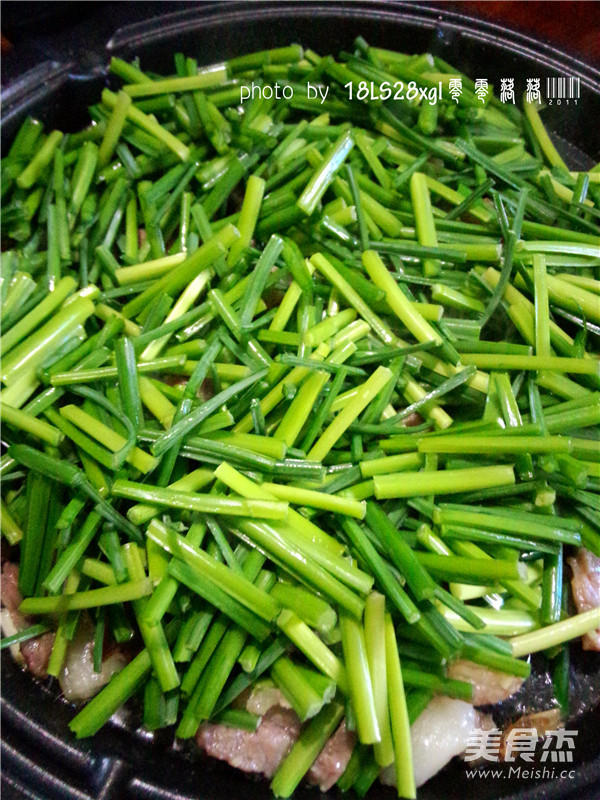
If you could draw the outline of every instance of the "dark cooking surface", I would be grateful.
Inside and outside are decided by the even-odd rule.
[[[26,112],[42,116],[49,124],[71,129],[86,123],[85,106],[96,99],[105,81],[104,69],[112,52],[127,58],[139,54],[145,67],[170,70],[173,52],[180,49],[206,63],[241,53],[296,41],[326,53],[349,47],[357,34],[381,46],[418,53],[429,49],[473,75],[484,66],[487,77],[497,84],[499,76],[515,78],[576,75],[582,80],[582,99],[577,106],[550,109],[545,118],[552,132],[562,139],[561,149],[573,166],[585,166],[600,153],[600,73],[580,62],[521,36],[419,4],[370,3],[304,4],[169,4],[169,9],[184,8],[183,16],[139,25],[114,34],[108,53],[104,44],[120,25],[145,19],[151,11],[165,6],[159,3],[46,4],[2,3],[3,18],[9,6],[20,6],[20,16],[50,5],[63,7],[58,18],[54,7],[43,23],[44,36],[30,38],[30,52],[3,59],[3,83],[20,76],[5,93],[3,113],[3,142],[10,138]],[[93,740],[74,742],[66,727],[74,712],[53,687],[36,684],[3,653],[3,793],[6,798],[42,800],[157,800],[270,798],[268,785],[184,750],[171,750],[167,732],[152,738],[137,731],[139,720],[131,710],[100,732]],[[568,797],[595,800],[600,797],[600,757],[598,753],[599,707],[578,719],[579,736],[575,753],[577,776],[572,780],[543,784],[534,782],[465,780],[460,765],[453,765],[419,791],[421,800],[487,799],[554,800]],[[319,793],[302,789],[295,794],[296,800],[318,800]],[[392,790],[374,789],[369,796],[389,800],[396,795]],[[24,67],[42,62],[34,75],[20,77]],[[592,665],[594,688],[598,688],[598,658]],[[333,790],[322,798],[342,797]]]
[[[1,69],[2,85],[6,85],[32,67],[47,60],[72,61],[85,70],[104,66],[104,48],[113,33],[122,26],[189,7],[189,2],[65,2],[58,1],[26,3],[28,13],[24,13],[24,3],[17,0],[3,0],[1,4],[2,18],[2,32],[12,45],[11,53],[2,59]]]

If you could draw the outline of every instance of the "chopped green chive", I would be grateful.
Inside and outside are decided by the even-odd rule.
[[[472,701],[472,684],[445,677],[444,664],[460,657],[523,680],[530,674],[529,653],[560,651],[551,668],[560,706],[568,708],[568,642],[600,627],[597,609],[570,616],[563,561],[575,547],[600,555],[600,458],[596,430],[600,423],[599,170],[570,171],[542,123],[537,104],[479,103],[473,82],[439,58],[374,48],[359,36],[352,52],[321,56],[292,44],[205,67],[177,52],[171,74],[114,57],[109,68],[116,88],[99,91],[86,130],[64,134],[27,119],[2,161],[2,213],[0,418],[3,425],[1,532],[17,557],[23,613],[40,614],[40,622],[2,640],[3,648],[54,632],[48,674],[60,676],[70,643],[90,621],[92,666],[99,672],[113,644],[129,643],[132,659],[70,723],[77,737],[93,735],[132,695],[139,694],[148,731],[174,726],[179,739],[193,739],[204,720],[260,734],[260,716],[238,709],[242,692],[277,686],[302,722],[301,734],[272,779],[276,796],[291,796],[342,719],[359,740],[339,785],[365,795],[383,767],[394,770],[399,796],[416,797],[409,730],[435,693]],[[363,87],[399,81],[444,90],[439,102],[366,100]],[[458,104],[446,97],[455,76],[464,81]],[[267,91],[275,85],[294,96],[283,105]]]

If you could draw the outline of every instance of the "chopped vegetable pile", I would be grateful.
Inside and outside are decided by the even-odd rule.
[[[146,729],[175,726],[175,736],[191,740],[205,720],[254,729],[259,720],[236,703],[246,689],[269,677],[304,723],[299,738],[272,778],[274,795],[290,796],[341,721],[357,733],[358,744],[339,785],[365,793],[382,767],[394,765],[399,796],[415,797],[409,728],[435,693],[471,701],[472,683],[447,677],[447,666],[459,658],[520,678],[529,676],[528,653],[553,650],[558,697],[567,708],[568,641],[600,627],[600,608],[569,615],[562,560],[565,549],[582,546],[600,557],[600,165],[587,172],[570,172],[544,130],[537,105],[525,103],[524,113],[489,96],[482,104],[471,80],[435,56],[411,56],[371,47],[359,38],[352,53],[321,57],[296,45],[240,57],[207,69],[176,53],[174,76],[161,77],[113,57],[110,70],[121,90],[104,89],[85,131],[63,134],[28,118],[2,161],[2,393],[2,536],[18,549],[20,610],[32,623],[2,641],[4,647],[56,630],[47,673],[58,678],[79,623],[92,620],[94,670],[114,645],[129,648],[129,661],[70,722],[77,737],[92,736],[132,695],[142,695]],[[442,86],[442,101],[359,99],[361,82]],[[275,84],[293,88],[290,99],[240,99],[242,88]],[[328,88],[327,99],[307,95],[308,83]],[[446,92],[457,77],[464,87],[456,103]]]

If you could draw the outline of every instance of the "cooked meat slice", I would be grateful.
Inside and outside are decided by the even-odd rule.
[[[54,645],[55,635],[53,632],[48,632],[31,639],[21,644],[21,650],[27,669],[36,677],[40,679],[47,677],[47,670],[50,657]]]
[[[4,563],[2,571],[2,580],[0,589],[0,593],[2,604],[11,614],[17,611],[19,606],[23,599],[18,586],[19,567],[15,564],[8,561]]]
[[[270,686],[263,683],[252,688],[247,697],[245,704],[246,710],[257,715],[262,716],[266,714],[272,707],[277,706],[288,709],[292,708],[279,689],[275,685]]]
[[[441,696],[435,696],[411,727],[411,739],[413,754],[413,764],[416,786],[421,786],[446,765],[451,759],[464,751],[469,743],[469,737],[473,730],[481,726],[481,717],[473,706],[463,701]],[[395,769],[392,765],[383,769],[380,775],[382,783],[395,786]]]
[[[456,660],[449,665],[448,676],[453,679],[472,683],[473,689],[472,702],[474,706],[487,705],[493,705],[506,699],[516,692],[523,683],[523,679],[518,677],[490,669],[467,660]]]
[[[476,714],[474,726],[474,729],[484,731],[494,731],[497,727],[495,722],[491,714],[487,714],[476,710]],[[473,767],[486,760],[482,757],[478,759],[473,757],[473,754],[467,749],[460,754],[461,758],[469,757],[469,766]]]
[[[577,553],[576,558],[569,558],[568,562],[574,572],[571,583],[575,603],[579,612],[585,611],[600,607],[600,558],[582,547]],[[593,650],[600,651],[600,629],[587,634],[582,638],[583,648],[587,650]]]
[[[499,754],[501,761],[505,759],[507,747],[507,740],[511,732],[518,729],[535,729],[538,738],[542,738],[546,736],[547,732],[559,729],[563,726],[562,714],[560,708],[555,708],[547,710],[525,714],[503,730]]]
[[[66,699],[73,702],[89,699],[108,683],[113,674],[121,670],[127,662],[123,653],[117,649],[107,657],[103,659],[101,671],[95,673],[93,664],[94,626],[87,615],[81,619],[75,638],[68,646],[62,671],[59,680],[61,688]]]
[[[0,626],[3,638],[15,635],[19,631],[15,625],[10,612],[7,608],[3,607],[0,610]],[[9,649],[12,657],[19,665],[25,666],[25,664],[21,649],[19,644],[12,644]]]
[[[329,740],[315,761],[307,775],[309,782],[318,785],[321,791],[327,791],[336,783],[346,769],[354,748],[356,740],[355,734],[347,729],[344,719],[335,733]]]
[[[253,732],[232,728],[218,724],[206,723],[201,726],[197,738],[198,745],[210,756],[227,761],[230,765],[248,772],[260,773],[271,778],[300,735],[301,723],[293,710],[271,705],[264,715],[257,730]],[[308,780],[326,791],[334,785],[346,768],[355,744],[355,735],[346,729],[345,722],[341,723],[335,734],[331,737],[307,774]],[[266,697],[270,694],[261,689],[261,696]],[[250,701],[246,708],[255,707]]]
[[[93,668],[93,649],[94,627],[86,614],[81,620],[76,637],[68,646],[63,671],[58,679],[65,697],[71,701],[85,700],[93,696],[109,681],[113,674],[123,668],[127,662],[123,653],[117,650],[104,659],[101,672],[97,674]],[[4,607],[1,619],[6,636],[24,629],[33,624],[35,620],[22,614],[18,610],[22,597],[18,587],[19,566],[5,561],[2,572],[1,599]],[[13,651],[13,657],[22,664],[36,677],[42,679],[46,677],[48,664],[53,648],[55,636],[54,632],[48,632],[23,643]]]
[[[600,559],[585,548],[580,548],[577,553],[576,558],[568,558],[569,563],[573,571],[572,586],[574,598],[579,612],[582,612],[600,606]]]
[[[34,620],[22,614],[18,608],[23,599],[19,590],[18,583],[19,568],[16,564],[6,561],[3,566],[1,588],[0,592],[2,603],[10,618],[13,633],[24,629],[34,624]],[[39,679],[47,677],[47,668],[54,641],[54,633],[48,632],[20,644],[20,653],[28,670]],[[6,629],[6,635],[10,635],[8,632],[6,615],[3,615],[3,629]]]
[[[496,729],[497,727],[492,715],[475,709],[474,729],[486,731],[491,731]],[[460,755],[466,755],[464,753]]]
[[[251,732],[218,724],[206,723],[201,726],[197,736],[197,743],[210,756],[227,762],[232,766],[247,772],[261,773],[268,777],[272,777],[281,762],[290,751],[300,733],[301,723],[294,711],[273,706],[266,713],[256,731]]]

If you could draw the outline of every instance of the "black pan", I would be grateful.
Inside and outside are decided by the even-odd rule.
[[[522,89],[526,77],[578,77],[582,83],[579,102],[548,108],[544,118],[566,160],[575,168],[586,168],[600,157],[600,72],[573,57],[523,35],[434,6],[411,3],[376,2],[302,3],[146,3],[73,4],[87,9],[69,36],[35,40],[43,61],[4,88],[2,107],[2,143],[7,144],[26,115],[31,113],[64,130],[74,130],[86,123],[86,105],[96,102],[106,81],[106,66],[111,56],[140,57],[144,68],[172,71],[172,54],[179,49],[206,63],[260,49],[298,41],[323,53],[349,49],[356,35],[363,35],[371,44],[409,52],[432,52],[455,64],[472,77],[484,77],[497,86],[501,77],[512,77]],[[270,798],[269,785],[174,744],[168,731],[152,736],[142,733],[136,708],[126,710],[92,740],[74,741],[67,727],[74,709],[60,698],[55,686],[38,684],[2,653],[2,791],[7,800],[192,800]],[[465,779],[464,768],[454,763],[418,792],[421,800],[557,800],[569,797],[581,800],[597,800],[600,796],[600,705],[579,715],[569,727],[578,730],[572,778],[536,781]],[[573,681],[583,699],[600,681],[600,661],[596,654],[584,654],[577,643],[573,648]],[[147,5],[181,11],[140,21],[149,11]],[[378,786],[369,793],[376,800],[391,800],[396,792]],[[295,796],[301,800],[318,800],[317,790],[300,789]],[[546,684],[543,663],[538,680],[542,697]],[[13,3],[25,11],[36,4]],[[334,789],[326,797],[340,797]],[[135,22],[115,30],[120,23]]]

